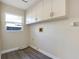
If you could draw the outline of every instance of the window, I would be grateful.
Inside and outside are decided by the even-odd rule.
[[[22,22],[22,16],[19,16],[11,14],[6,13],[5,15],[6,17],[6,21],[5,19],[6,23],[6,30],[9,31],[21,31],[23,27]]]

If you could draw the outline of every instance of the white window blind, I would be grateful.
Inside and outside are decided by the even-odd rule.
[[[17,31],[22,30],[22,26],[23,28],[22,24],[23,22],[22,21],[23,17],[21,16],[16,15],[12,14],[10,14],[6,13],[5,16],[6,28],[6,30],[14,31],[19,30]]]

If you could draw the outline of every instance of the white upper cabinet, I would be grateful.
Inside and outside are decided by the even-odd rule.
[[[28,9],[26,13],[26,24],[30,24],[38,22],[47,20],[56,18],[64,16],[66,16],[66,1],[64,0],[43,0],[41,1],[37,4],[33,6],[31,7],[33,8]]]
[[[52,17],[58,17],[67,15],[66,14],[66,0],[53,0],[52,7],[52,11],[54,12],[54,16]]]

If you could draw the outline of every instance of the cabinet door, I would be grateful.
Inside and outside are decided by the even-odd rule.
[[[36,13],[34,9],[29,9],[29,11],[27,11],[26,18],[26,24],[29,24],[37,22],[36,21]]]
[[[43,20],[43,14],[42,16],[43,10],[43,3],[41,2],[40,1],[38,5],[34,7],[34,11],[36,20],[36,22],[38,22]]]
[[[54,18],[62,16],[65,16],[66,10],[65,12],[66,8],[65,10],[66,6],[64,5],[66,4],[65,0],[53,0],[52,6],[51,6],[53,13],[54,11],[54,17],[53,15]]]
[[[42,20],[42,21],[46,20],[50,20],[48,19],[53,18],[54,14],[53,7],[53,2],[54,4],[53,0],[43,0],[42,3],[42,11],[40,13],[42,14],[39,15]]]
[[[51,0],[43,0],[43,5],[42,3],[43,7],[42,14],[43,20],[48,20],[50,18],[51,6]]]
[[[42,3],[39,3],[39,4],[28,10],[26,16],[26,24],[36,23],[37,22],[42,21],[43,16],[42,18],[42,12],[43,8],[42,7]]]
[[[53,0],[42,0],[42,2],[40,2],[36,7],[35,5],[34,10],[32,10],[35,14],[35,16],[37,20],[38,21],[34,21],[37,22],[46,20],[50,18],[51,6],[51,1]]]

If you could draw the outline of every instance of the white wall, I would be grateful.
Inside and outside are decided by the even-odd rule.
[[[53,54],[61,59],[79,59],[79,27],[75,27],[71,24],[75,21],[79,21],[79,6],[78,8],[79,4],[79,0],[68,0],[70,4],[69,7],[70,7],[69,10],[69,19],[59,21],[45,22],[37,24],[30,25],[31,36],[32,36],[30,44],[36,47],[49,53],[53,55]],[[39,28],[41,27],[45,29],[44,30],[43,32],[39,32]]]
[[[23,25],[25,26],[24,27],[23,31],[17,32],[7,32],[5,29],[5,13],[8,13],[22,16],[23,18],[23,22],[24,20],[24,10],[19,9],[15,7],[10,6],[5,4],[2,4],[2,13],[1,17],[3,18],[1,18],[2,24],[2,39],[3,47],[3,51],[10,50],[8,49],[20,48],[24,48],[28,46],[29,35],[28,26]]]
[[[1,1],[0,4],[0,59],[1,59],[1,53],[2,45],[1,42],[2,44],[1,32]]]

